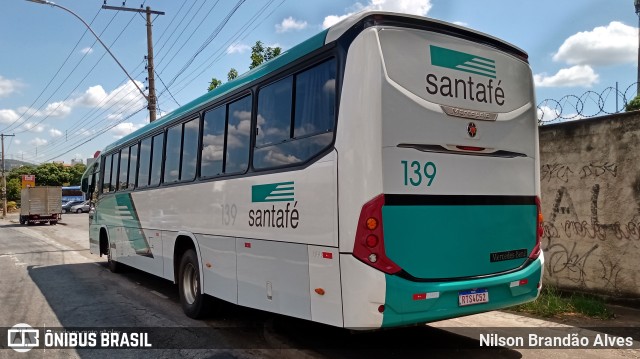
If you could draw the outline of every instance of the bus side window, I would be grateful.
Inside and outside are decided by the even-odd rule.
[[[127,187],[130,189],[134,189],[136,181],[136,173],[138,158],[138,143],[130,147],[129,161],[128,178],[128,182]]]
[[[252,101],[252,96],[247,96],[228,105],[227,137],[226,142],[225,173],[240,173],[245,172],[248,167],[249,157]]]
[[[116,152],[110,157],[112,157],[111,161],[112,165],[111,179],[109,188],[109,192],[112,192],[117,190],[119,171],[118,172],[120,160],[120,152]]]
[[[335,124],[336,72],[336,60],[332,59],[295,75],[295,89],[291,88],[291,77],[276,82],[261,89],[258,95],[258,129],[256,139],[256,148],[254,152],[253,164],[256,169],[265,169],[290,165],[304,162],[314,157],[328,147],[333,140],[333,131]],[[294,110],[290,111],[294,100]]]
[[[183,131],[182,124],[177,124],[168,129],[166,138],[166,142],[163,183],[170,183],[179,181],[180,177],[180,165],[181,151],[182,133]]]
[[[111,171],[112,169],[111,156],[105,156],[104,159],[104,168],[102,180],[102,193],[107,193],[110,191],[111,183]]]
[[[196,172],[198,140],[200,125],[200,118],[196,118],[184,123],[183,136],[182,157],[180,173],[180,180],[185,181],[194,180]]]
[[[127,147],[120,150],[120,164],[119,166],[120,170],[119,175],[118,186],[117,190],[126,190],[128,187],[128,179],[129,157],[129,148]]]
[[[152,157],[150,173],[150,179],[149,186],[156,186],[160,183],[162,168],[163,149],[164,139],[164,133],[162,133],[153,137],[152,153]]]
[[[149,175],[150,171],[151,159],[152,137],[149,137],[141,141],[140,146],[140,161],[137,180],[137,187],[142,188],[149,186]]]
[[[223,105],[205,112],[203,124],[200,172],[202,177],[210,177],[219,175],[223,173],[224,147],[225,122],[226,114],[226,106]]]

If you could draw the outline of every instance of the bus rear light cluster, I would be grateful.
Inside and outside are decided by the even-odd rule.
[[[543,216],[541,208],[541,203],[540,198],[536,196],[535,201],[537,209],[536,228],[536,243],[529,257],[529,258],[534,260],[538,258],[541,252],[541,239],[544,232],[543,223]]]
[[[382,208],[385,202],[384,195],[382,194],[368,202],[362,207],[358,223],[353,253],[355,257],[366,264],[389,274],[393,274],[398,272],[402,269],[388,258],[385,253],[382,220]]]

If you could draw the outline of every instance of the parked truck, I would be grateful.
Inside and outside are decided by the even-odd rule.
[[[20,216],[19,220],[21,224],[29,224],[43,222],[49,222],[49,224],[54,225],[61,219],[62,201],[62,194],[61,187],[45,186],[38,187],[29,187],[21,190],[21,201]]]

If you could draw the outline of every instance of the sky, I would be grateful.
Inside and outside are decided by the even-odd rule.
[[[229,69],[234,68],[241,74],[248,71],[250,48],[258,40],[271,47],[279,46],[285,51],[352,13],[369,9],[385,10],[419,15],[454,23],[480,31],[510,42],[527,52],[534,77],[539,117],[547,121],[560,115],[563,119],[576,119],[614,112],[622,107],[623,97],[634,98],[637,74],[638,38],[638,20],[632,0],[549,0],[524,1],[502,0],[333,0],[311,1],[285,0],[117,0],[57,0],[57,4],[69,8],[88,23],[144,91],[147,85],[145,65],[146,45],[145,17],[137,13],[101,9],[102,4],[139,8],[143,5],[166,13],[154,17],[153,30],[156,83],[160,114],[165,114],[205,93],[212,76],[226,82]],[[61,9],[22,0],[1,0],[0,5],[0,133],[16,135],[5,139],[5,157],[36,163],[88,158],[108,144],[149,123],[145,100],[114,61],[80,21]]]

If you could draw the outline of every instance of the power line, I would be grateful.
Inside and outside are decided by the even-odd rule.
[[[136,109],[136,111],[116,121],[111,125],[107,125],[101,129],[97,131],[97,135],[95,135],[89,140],[92,140],[121,123],[130,118],[134,115],[140,111]],[[64,145],[66,146],[63,150],[71,146],[78,145],[71,148],[67,151],[63,153],[59,153],[51,158],[56,158],[65,154],[85,143],[90,141],[85,141],[81,138],[69,145],[65,143]],[[127,112],[136,105],[135,103],[131,104],[130,103],[136,100],[135,99],[131,99],[126,103],[121,106],[119,114],[123,114]],[[45,153],[55,153],[55,148],[50,148],[44,152],[40,151],[40,155],[43,155]],[[37,152],[34,161],[37,162]],[[77,135],[84,135],[78,132]],[[49,159],[43,162],[49,161]],[[141,108],[144,109],[144,107]]]
[[[76,43],[69,53],[66,58],[55,73],[36,98],[27,108],[33,108],[34,105],[40,98],[48,88],[60,72],[71,56],[75,51],[78,46],[88,31],[86,28],[85,30],[80,38]],[[7,126],[0,130],[1,131],[7,130],[11,127],[22,118],[27,112],[26,109],[17,119]],[[99,9],[95,16],[91,21],[90,24],[92,24],[100,13],[101,9]],[[85,58],[87,54],[84,54],[81,59],[80,62]]]
[[[71,96],[80,86],[93,71],[102,60],[107,54],[105,51],[98,60],[93,66],[67,95],[64,100],[58,102],[58,105],[47,114],[38,122],[31,128],[33,128],[40,124],[50,117],[52,113],[58,110]],[[134,14],[130,20],[113,41],[110,46],[114,45],[131,23],[135,16]],[[31,132],[29,129],[21,131],[15,133]]]
[[[64,155],[89,142],[93,140],[116,126],[120,123],[123,122],[133,116],[142,111],[146,109],[146,106],[140,108],[133,113],[119,121],[113,125],[106,128],[102,130],[98,133],[89,139],[71,148],[65,152],[63,153],[58,154],[44,161],[45,162],[47,162],[54,159]]]
[[[283,0],[277,5],[264,17],[260,21],[256,22],[257,18],[266,11],[269,6],[275,2],[275,0],[271,0],[260,9],[236,32],[235,36],[231,38],[225,43],[219,47],[205,60],[197,67],[193,69],[184,77],[173,85],[176,86],[183,85],[176,90],[176,94],[181,92],[205,71],[208,70],[225,55],[225,49],[232,43],[244,40],[249,35],[278,9],[286,0]],[[190,76],[199,70],[201,70],[194,76]],[[252,25],[254,25],[252,29],[248,30]],[[209,62],[212,58],[213,60]]]
[[[245,1],[246,0],[239,0],[233,8],[227,15],[223,20],[203,43],[183,66],[168,84],[169,88],[181,74],[192,64],[195,59],[217,36],[226,25],[232,16]]]
[[[192,9],[198,1],[194,1],[191,6],[183,16],[179,22],[176,27],[176,31],[184,21],[185,17],[190,13]],[[158,57],[162,52],[162,51],[168,42],[173,36],[176,32],[174,31],[160,48],[157,53]],[[184,26],[186,27],[185,28],[189,25],[188,24]],[[167,50],[170,51],[170,50],[171,49]],[[175,45],[175,40],[174,43]]]
[[[99,120],[107,119],[114,114],[110,114],[104,118],[100,118],[117,105],[121,105],[120,110],[123,110],[119,113],[115,113],[116,116],[126,112],[126,105],[139,99],[133,98],[123,104],[119,103],[112,103],[109,107],[105,108],[98,114],[96,114],[92,120],[86,119],[77,124],[72,128],[65,130],[65,133],[73,136],[79,134],[84,128],[91,128],[92,124]],[[66,146],[68,143],[68,138],[60,136],[59,138],[43,146],[46,148],[44,152],[51,152],[57,150],[58,148]],[[131,88],[123,97],[127,97],[128,95],[136,92],[136,88]],[[41,155],[44,151],[40,151]],[[128,83],[128,80],[124,81]],[[84,124],[84,126],[80,126]]]
[[[205,21],[219,2],[219,0],[217,0],[202,19],[200,21],[196,27],[187,37],[187,38],[191,38]],[[180,47],[176,50],[174,54],[168,61],[168,63],[172,63],[173,59],[177,56],[187,43],[187,41],[184,41]],[[182,34],[182,32],[177,39],[175,40],[179,39]],[[199,11],[202,7],[202,6],[197,10]],[[183,31],[187,29],[187,26]],[[162,62],[159,62],[159,66],[160,64]]]
[[[168,92],[171,97],[175,103],[179,106],[181,106],[175,98],[162,79],[159,74],[158,75],[156,71],[156,74],[161,82],[165,88],[166,92]]]
[[[29,116],[20,123],[14,126],[10,126],[5,129],[6,130],[12,127],[16,129],[29,120],[44,107],[47,103],[59,90],[66,81],[67,81],[83,60],[89,53],[85,53],[82,57],[76,64],[73,69],[69,72],[65,78],[49,97],[45,100],[41,106],[39,106],[37,110],[32,112]],[[115,18],[115,14],[100,34],[101,35],[106,31]],[[61,101],[54,110],[57,110],[62,103]],[[93,42],[92,47],[96,44],[97,40]],[[30,110],[31,109],[26,109],[25,113]],[[104,57],[104,53],[103,55],[98,62]],[[70,96],[71,92],[67,97]],[[96,63],[94,67],[98,64]]]
[[[99,114],[94,117],[87,125],[94,122],[98,119],[112,108],[117,105],[121,105],[115,114],[117,116],[126,113],[129,109],[133,107],[139,99],[137,98],[131,98],[126,102],[121,104],[115,103],[105,109]],[[60,143],[61,142],[47,144],[45,151],[40,151],[40,154],[46,153],[50,153],[57,150],[57,148],[66,146],[68,145],[67,141]],[[85,128],[91,126],[83,126],[81,129],[80,126],[76,126],[72,131],[71,129],[72,135],[76,135],[81,134],[81,130]],[[136,93],[136,89],[132,88],[125,96],[132,93]],[[114,115],[113,114],[108,115],[110,116]],[[108,119],[108,117],[102,119]],[[73,131],[77,129],[77,131]]]

